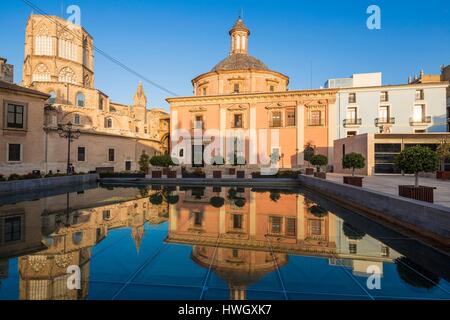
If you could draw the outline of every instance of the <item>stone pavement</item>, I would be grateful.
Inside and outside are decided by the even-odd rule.
[[[368,189],[391,194],[398,195],[398,185],[414,185],[414,176],[388,175],[377,175],[375,176],[366,176],[363,180],[363,187]],[[437,204],[450,207],[450,181],[436,180],[438,179],[419,177],[419,183],[420,185],[436,187],[437,188],[434,192],[434,198],[435,204]],[[348,174],[327,173],[327,180],[343,183],[343,176]]]

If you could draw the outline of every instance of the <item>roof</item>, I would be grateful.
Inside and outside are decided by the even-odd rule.
[[[214,67],[211,71],[230,70],[244,70],[248,69],[261,70],[270,70],[263,62],[256,58],[247,54],[235,53],[230,55],[226,58],[221,61],[217,64]]]
[[[39,91],[31,89],[21,86],[15,84],[0,80],[0,89],[1,89],[18,92],[33,95],[38,96],[46,100],[51,97],[50,96],[50,95],[46,93]]]
[[[230,36],[233,32],[233,31],[240,30],[248,32],[249,35],[250,33],[250,32],[248,28],[246,27],[241,18],[238,18],[235,23],[231,30],[229,32]]]

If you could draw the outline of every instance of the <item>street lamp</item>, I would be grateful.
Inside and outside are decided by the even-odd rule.
[[[67,160],[67,175],[71,175],[70,157],[70,153],[71,143],[74,139],[78,139],[80,137],[81,133],[79,129],[74,130],[72,127],[72,124],[73,123],[69,122],[65,125],[59,124],[58,127],[57,131],[60,137],[67,139],[68,143]]]

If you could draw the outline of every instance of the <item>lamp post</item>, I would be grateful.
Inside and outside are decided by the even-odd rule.
[[[58,127],[57,131],[60,137],[67,139],[68,144],[67,157],[67,175],[71,175],[70,159],[70,155],[71,143],[74,139],[78,139],[80,137],[81,133],[79,129],[74,130],[71,122],[66,123],[68,124],[62,125],[63,124],[58,125]]]

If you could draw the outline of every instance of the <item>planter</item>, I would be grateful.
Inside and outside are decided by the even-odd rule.
[[[322,179],[326,179],[326,173],[324,172],[315,172],[314,174],[314,178],[315,177]]]
[[[432,203],[434,202],[434,187],[422,186],[414,187],[416,186],[408,185],[399,185],[399,196],[421,201]]]
[[[236,174],[237,178],[240,179],[244,179],[245,177],[245,171],[237,171]]]
[[[450,171],[437,171],[436,176],[437,179],[444,180],[450,180]]]
[[[229,175],[235,175],[236,173],[236,169],[234,168],[229,168]]]
[[[308,175],[313,175],[314,173],[314,168],[306,168],[305,170],[305,174]]]
[[[352,186],[362,187],[362,183],[363,177],[351,176],[344,176],[343,179],[343,183],[345,184],[354,185]]]
[[[216,170],[218,171],[213,171],[213,178],[216,179],[221,179],[222,177],[222,171]]]
[[[177,178],[177,172],[173,170],[169,170],[167,173],[167,178]]]
[[[162,178],[162,172],[160,171],[152,171],[152,178]]]

